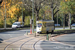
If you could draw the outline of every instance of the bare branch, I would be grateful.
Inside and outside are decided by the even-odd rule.
[[[58,5],[56,5],[53,10],[55,10],[57,6]]]
[[[56,15],[56,13],[60,10],[58,10],[53,14]]]

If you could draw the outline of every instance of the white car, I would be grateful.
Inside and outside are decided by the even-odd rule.
[[[12,28],[20,28],[21,26],[21,22],[15,22],[12,24]]]

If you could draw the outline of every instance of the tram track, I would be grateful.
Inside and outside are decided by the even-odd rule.
[[[37,41],[33,42],[34,43],[30,45],[34,48],[31,49],[36,50],[35,47],[36,43],[40,41],[42,39],[33,38],[35,39],[31,39],[25,42],[20,46],[20,50],[23,50],[21,49],[24,44],[25,46],[24,47],[28,45],[26,43],[30,42],[29,41],[37,39]],[[29,48],[28,47],[28,49],[29,49]]]
[[[12,42],[5,47],[4,50],[6,50],[8,47],[9,46],[14,43],[21,40],[28,38],[30,37],[28,37],[24,38],[26,37],[22,38]]]
[[[24,48],[24,49],[37,50],[35,48],[36,43],[39,42],[42,38],[39,39],[39,38],[35,38],[35,37],[24,37],[17,40],[16,40],[8,44],[5,46],[4,50],[14,50],[15,48],[16,50],[22,50]],[[21,44],[19,43],[19,44],[17,42],[21,42]],[[30,43],[30,42],[33,42],[33,43]],[[16,47],[18,48],[16,49]],[[30,47],[30,48],[27,48]],[[13,45],[13,44],[15,44]],[[28,44],[30,44],[28,45]],[[27,46],[29,46],[27,47]],[[18,44],[18,45],[17,45]],[[11,49],[12,48],[12,49]]]
[[[23,45],[31,40],[32,40],[34,39],[29,39],[29,40],[25,42],[20,46],[20,50],[21,50],[21,49]]]
[[[34,50],[36,50],[35,46],[37,43],[38,42],[42,39],[40,39],[34,43],[33,46]]]

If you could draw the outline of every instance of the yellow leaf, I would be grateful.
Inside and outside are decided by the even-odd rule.
[[[69,0],[64,0],[67,1]]]

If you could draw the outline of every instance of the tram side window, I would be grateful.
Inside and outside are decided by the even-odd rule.
[[[47,28],[49,26],[54,26],[54,24],[52,23],[46,23]]]

